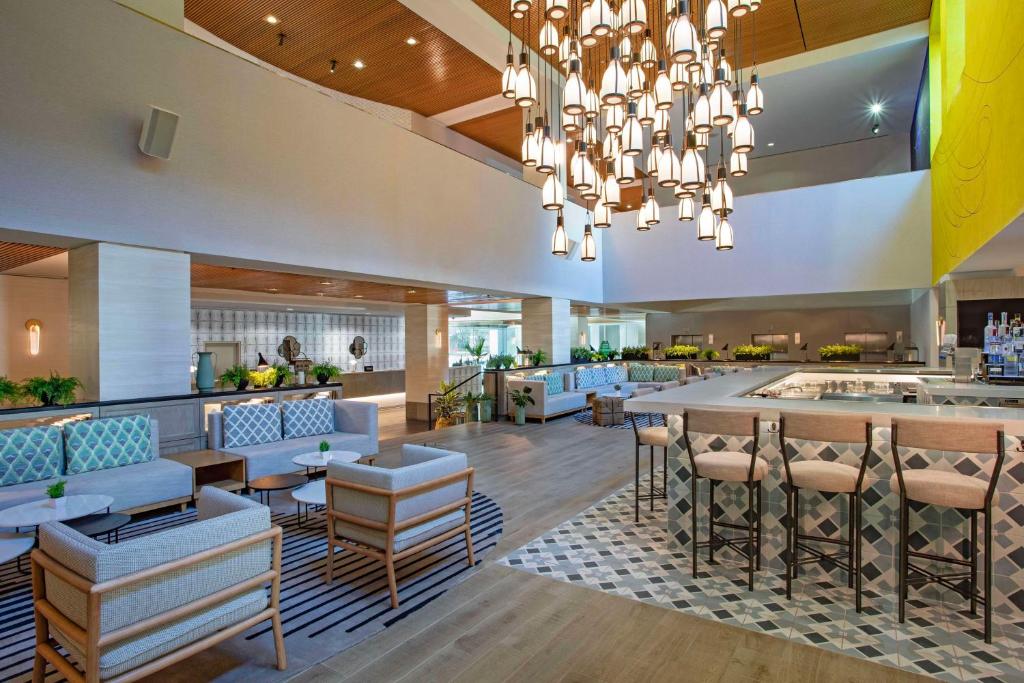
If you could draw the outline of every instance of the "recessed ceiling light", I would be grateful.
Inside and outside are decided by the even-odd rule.
[[[870,114],[874,116],[878,116],[882,113],[884,108],[882,102],[875,102],[869,105],[869,110]]]
[[[352,66],[357,69],[362,69],[365,67],[365,63],[361,60],[356,59],[353,63]]]
[[[279,23],[279,19],[274,15],[270,14],[265,17],[265,21],[270,24],[275,25]]]
[[[359,294],[357,294],[353,296],[355,297],[353,298],[364,298],[364,295]]]
[[[417,290],[413,289],[411,289],[406,292],[409,294],[415,294]]]
[[[287,309],[285,310],[289,312],[294,311],[294,308],[289,307],[285,308]]]
[[[626,207],[627,209],[631,209],[632,208],[632,204],[627,204]]]
[[[275,292],[280,291],[276,288],[270,287],[272,288],[267,288],[267,291],[273,293],[277,293]]]
[[[322,281],[318,284],[330,286],[329,285],[333,284],[332,282],[328,281]]]
[[[766,146],[770,147],[774,147],[775,145],[775,143],[774,142],[770,142],[766,144],[768,145]]]
[[[316,295],[321,297],[325,295],[324,292],[317,292]]]
[[[411,36],[407,38],[405,42],[409,45],[415,45],[419,42],[415,37]]]

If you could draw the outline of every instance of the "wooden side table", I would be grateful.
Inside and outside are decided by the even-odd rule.
[[[207,449],[203,450],[165,455],[160,456],[189,466],[193,471],[193,501],[199,489],[205,486],[213,486],[228,491],[240,491],[246,487],[245,461],[242,457],[219,451]]]

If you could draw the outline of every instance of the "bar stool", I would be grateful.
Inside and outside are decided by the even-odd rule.
[[[899,623],[905,622],[905,604],[910,584],[920,586],[936,583],[956,591],[969,600],[971,615],[976,614],[978,601],[984,606],[984,641],[991,644],[992,532],[992,504],[1005,455],[1003,424],[991,422],[966,422],[919,418],[893,418],[891,440],[895,473],[890,479],[891,490],[900,496],[899,561]],[[909,550],[909,501],[957,509],[970,518],[969,557],[956,558]],[[932,467],[907,469],[899,454],[899,447],[925,449],[952,452],[995,455],[987,483],[978,477]],[[977,583],[977,512],[984,513],[984,594],[979,594]],[[941,574],[911,563],[911,557],[968,568],[964,571]],[[967,592],[956,581],[969,580]]]
[[[691,464],[691,544],[693,559],[693,576],[697,574],[698,550],[705,547],[709,548],[709,562],[713,562],[715,549],[728,546],[747,558],[748,589],[752,591],[754,571],[761,568],[761,482],[770,470],[767,461],[757,455],[759,420],[758,413],[747,411],[694,410],[684,412],[684,437]],[[716,520],[714,508],[716,486],[720,483],[744,484],[747,488],[748,500],[745,525]],[[712,451],[695,454],[690,436],[690,431],[725,436],[753,437],[751,453],[736,451]],[[702,477],[710,481],[709,508],[709,541],[697,541],[698,482]],[[715,531],[716,526],[746,531],[746,537],[724,537]]]
[[[651,512],[654,508],[654,500],[667,498],[667,459],[668,431],[667,422],[663,414],[661,417],[666,426],[659,426],[638,427],[636,420],[636,413],[630,412],[629,414],[635,438],[635,484],[634,495],[635,521],[639,522],[639,504],[641,500],[649,500]],[[650,446],[650,465],[651,477],[650,492],[640,495],[640,452],[641,446]],[[661,447],[663,451],[663,481],[660,489],[655,486],[654,467],[654,447]],[[649,418],[654,414],[648,414]]]
[[[780,416],[779,431],[787,484],[786,546],[787,550],[786,591],[787,600],[792,598],[792,582],[801,564],[831,562],[846,571],[848,587],[854,588],[856,612],[861,612],[862,606],[861,502],[862,492],[866,487],[865,474],[871,451],[872,425],[870,418],[865,416],[824,413],[784,413]],[[849,527],[847,539],[827,537],[800,533],[800,489],[814,490],[824,493],[848,495]],[[791,459],[789,439],[856,444],[863,443],[864,448],[858,467],[834,461],[828,461],[817,458]],[[829,553],[801,541],[837,545],[839,550]],[[800,560],[798,554],[802,550],[811,556]]]

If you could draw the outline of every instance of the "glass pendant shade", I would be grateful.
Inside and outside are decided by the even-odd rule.
[[[692,198],[688,197],[680,199],[678,210],[678,219],[681,221],[692,221],[694,218],[694,203]]]
[[[599,203],[609,208],[619,208],[621,204],[621,194],[619,184],[616,177],[613,164],[609,164],[608,172],[602,187],[603,192]]]
[[[714,83],[715,77],[715,70],[711,56],[706,56],[704,60],[701,63],[701,68],[700,70],[702,82],[709,84],[709,86]]]
[[[672,63],[669,68],[669,78],[672,84],[673,90],[679,92],[685,90],[688,86],[690,82],[690,78],[689,73],[686,69],[684,64],[678,63]]]
[[[655,111],[654,121],[652,125],[652,134],[666,134],[670,132],[671,124],[671,117],[668,110],[661,109]]]
[[[605,120],[605,130],[610,133],[619,133],[623,128],[625,117],[625,107],[621,104],[617,104],[608,106],[604,108]]]
[[[546,17],[551,20],[561,20],[569,14],[568,0],[547,0],[545,12]]]
[[[633,34],[642,32],[647,26],[647,9],[644,0],[623,0],[620,9],[619,16],[620,26],[622,30],[628,33]]]
[[[538,103],[537,96],[537,87],[536,82],[528,66],[525,53],[520,53],[520,63],[517,73],[515,91],[515,102],[518,106],[526,108],[534,106]]]
[[[662,187],[675,187],[680,185],[682,181],[682,168],[680,159],[671,144],[666,144],[662,151],[661,159],[659,163],[659,167],[660,173],[658,179],[658,185]]]
[[[621,152],[614,162],[616,180],[619,185],[628,185],[635,181],[636,177],[634,158]]]
[[[607,0],[594,0],[590,7],[591,23],[591,31],[593,36],[600,37],[608,35],[612,32],[614,20],[613,15]]]
[[[561,128],[567,133],[576,133],[582,129],[582,116],[576,116],[567,114],[563,111],[561,115]]]
[[[581,261],[588,262],[592,262],[596,260],[597,256],[595,239],[592,233],[591,225],[587,224],[584,230],[584,234],[581,249]]]
[[[751,0],[729,0],[728,5],[728,9],[731,16],[738,18],[744,16],[750,12]]]
[[[603,74],[600,93],[601,101],[607,105],[620,105],[626,103],[626,90],[627,76],[619,59],[619,51],[614,47],[610,54],[609,62]]]
[[[746,101],[747,113],[752,116],[762,113],[764,109],[764,93],[760,86],[757,74],[751,75],[751,84],[746,97]]]
[[[740,110],[740,114],[736,121],[732,137],[733,146],[733,150],[742,153],[748,153],[754,150],[755,144],[754,128],[746,114],[746,105],[741,105]]]
[[[626,92],[629,97],[634,99],[639,97],[646,91],[646,76],[644,71],[638,60],[638,53],[634,53],[631,65],[627,75],[626,86]]]
[[[713,125],[711,117],[711,106],[706,83],[702,83],[700,87],[700,93],[694,105],[693,116],[693,130],[697,133],[710,133],[713,129]]]
[[[520,0],[511,0],[510,7],[511,16],[515,19],[521,19],[525,17],[526,13],[529,9],[529,6],[524,7],[520,4]]]
[[[552,238],[552,254],[558,256],[564,256],[568,255],[568,239],[565,231],[563,217],[559,215],[556,221],[556,228]]]
[[[708,148],[710,139],[710,133],[696,133],[695,136],[696,150],[705,150]]]
[[[657,50],[651,38],[651,32],[649,28],[645,30],[645,37],[641,45],[641,48],[639,53],[641,65],[647,68],[652,68],[657,65],[658,59]]]
[[[652,148],[648,154],[646,160],[645,168],[647,175],[656,178],[658,175],[661,158],[661,152],[660,148],[652,144]]]
[[[721,251],[725,251],[733,249],[734,245],[734,237],[732,225],[727,218],[723,218],[719,223],[716,232],[716,250]]]
[[[545,22],[540,31],[539,38],[539,42],[540,50],[543,55],[549,56],[557,53],[559,49],[559,37],[558,32],[554,24],[550,20]]]
[[[599,141],[597,128],[593,121],[588,121],[584,126],[581,139],[589,145],[587,146],[596,147]]]
[[[591,47],[597,44],[598,38],[592,32],[592,19],[590,11],[591,2],[584,2],[579,14],[578,29],[578,35],[580,43],[585,47]]]
[[[651,228],[647,221],[647,205],[644,201],[636,214],[635,226],[637,231],[649,231]]]
[[[601,175],[597,173],[595,168],[591,188],[580,190],[580,195],[584,200],[591,201],[598,200],[601,195],[603,187],[603,180]],[[593,168],[592,163],[591,166]]]
[[[585,103],[586,89],[580,75],[580,63],[577,59],[570,62],[570,71],[565,84],[563,92],[563,103],[562,112],[576,117],[585,113]]]
[[[663,61],[659,63],[659,70],[654,83],[654,97],[657,109],[664,110],[670,109],[673,105],[674,93],[671,81],[665,69],[665,64]]]
[[[720,82],[728,85],[732,83],[733,73],[731,65],[725,55],[725,50],[723,49],[718,63],[718,67],[715,72],[715,82],[718,83]]]
[[[600,113],[601,105],[599,97],[593,87],[593,82],[591,82],[590,87],[587,88],[584,99],[584,106],[585,108],[584,115],[587,120],[596,120]]]
[[[643,134],[642,127],[637,117],[637,108],[636,103],[630,102],[628,105],[628,112],[621,135],[622,153],[627,156],[636,156],[642,154],[643,150]]]
[[[514,99],[516,86],[517,73],[511,52],[508,52],[506,66],[503,72],[502,79],[502,96],[508,99]]]
[[[711,120],[714,125],[721,126],[727,125],[733,121],[733,97],[725,83],[719,83],[714,86],[709,98]]]
[[[700,59],[701,47],[696,30],[689,18],[688,9],[684,11],[683,7],[685,3],[680,3],[680,11],[670,24],[666,33],[667,51],[669,58],[673,63],[686,64]]]
[[[546,174],[553,174],[556,169],[556,161],[555,146],[550,134],[550,126],[545,126],[540,141],[536,167],[538,172]]]
[[[613,133],[609,133],[605,138],[602,144],[602,158],[607,161],[613,161],[618,155],[620,151],[619,137]]]
[[[676,199],[689,198],[695,197],[696,193],[694,190],[686,188],[681,184],[673,188],[673,194]]]
[[[576,153],[573,156],[570,168],[572,179],[572,187],[579,191],[589,190],[593,187],[595,176],[594,168],[587,155],[587,146],[585,142],[579,142]]]
[[[724,0],[710,0],[707,5],[705,16],[705,28],[710,39],[715,40],[722,38],[726,34],[728,26],[728,12]]]
[[[649,193],[645,205],[646,209],[646,213],[645,217],[647,226],[651,227],[660,223],[660,208],[653,194],[654,193]]]
[[[685,188],[693,190],[701,188],[706,183],[706,172],[704,160],[697,152],[695,145],[696,140],[694,135],[690,133],[681,160],[681,176],[682,184]]]
[[[708,241],[716,239],[716,217],[710,205],[710,198],[706,193],[703,198],[702,207],[698,217],[697,234],[697,239],[701,241]]]
[[[551,173],[547,178],[542,188],[542,205],[545,210],[558,210],[564,208],[564,201],[565,191],[559,178],[557,173]]]
[[[730,176],[739,177],[746,175],[748,171],[748,160],[746,154],[733,150],[730,156],[729,169]]]
[[[559,48],[558,52],[560,65],[564,68],[567,66],[573,52],[573,42],[570,36],[568,27],[563,27],[562,38],[559,44]]]
[[[524,166],[533,167],[537,165],[539,153],[539,148],[532,123],[527,123],[521,148],[521,159]]]
[[[728,184],[724,167],[719,167],[718,176],[711,195],[711,200],[712,210],[721,215],[727,215],[733,212],[733,193]]]
[[[513,9],[524,12],[528,12],[531,8],[532,4],[532,0],[512,0],[512,5]]]
[[[753,12],[759,9],[762,4],[762,0],[750,0],[750,11]]]
[[[649,92],[644,92],[638,99],[636,103],[637,107],[637,117],[640,123],[645,126],[649,126],[654,123],[655,115],[657,111],[655,99]]]
[[[594,228],[607,228],[611,227],[611,221],[612,213],[610,207],[599,202],[594,209]]]

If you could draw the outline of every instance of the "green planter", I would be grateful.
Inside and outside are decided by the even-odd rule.
[[[480,422],[489,422],[493,420],[492,409],[493,405],[491,401],[484,401],[479,404],[479,418]]]
[[[515,424],[520,425],[525,425],[526,419],[526,406],[515,406]]]
[[[466,417],[466,422],[475,422],[479,421],[478,411],[477,407],[478,403],[471,406],[467,406],[465,413]]]

